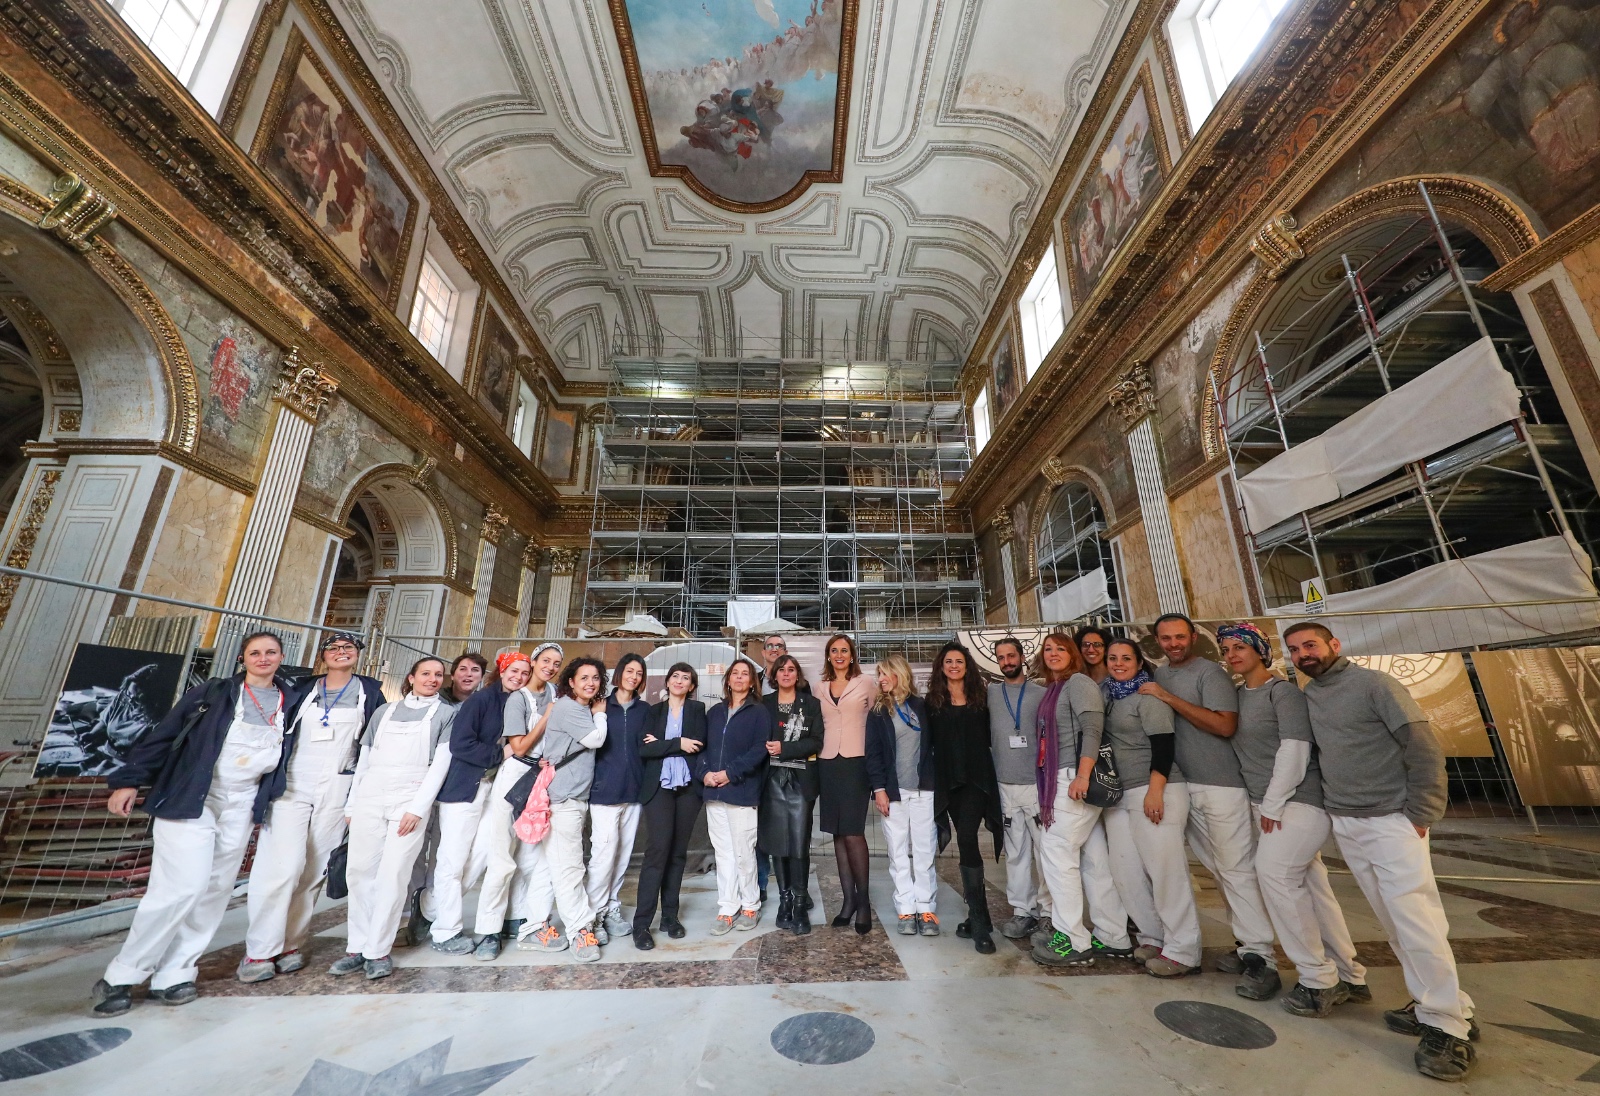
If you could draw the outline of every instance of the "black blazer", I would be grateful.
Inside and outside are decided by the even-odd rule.
[[[820,703],[808,690],[797,690],[797,703],[805,721],[806,732],[792,742],[784,742],[777,759],[786,761],[805,760],[804,770],[786,770],[800,774],[802,792],[807,799],[814,800],[819,794],[820,787],[816,759],[823,743],[822,711]],[[763,703],[771,716],[773,727],[769,740],[782,742],[784,729],[779,715],[777,693],[772,693],[763,697]]]
[[[865,757],[871,788],[885,790],[891,802],[901,799],[896,764],[896,739],[892,716],[875,703],[867,715]],[[925,706],[920,697],[912,696],[907,699],[907,705],[919,727],[918,788],[906,790],[936,790],[929,723]]]
[[[188,691],[158,724],[135,741],[120,767],[106,777],[109,789],[151,787],[144,802],[144,812],[153,817],[179,821],[201,817],[217,761],[232,723],[245,676],[241,672],[231,678],[211,680]],[[282,693],[286,715],[284,739],[278,766],[260,780],[253,810],[254,822],[263,822],[269,803],[285,792],[288,765],[296,743],[296,730],[286,716],[302,701],[302,687],[279,675],[273,683]],[[176,751],[172,748],[184,722],[203,702],[208,708]]]
[[[643,762],[642,779],[639,796],[640,804],[648,803],[660,788],[663,760],[670,756],[682,756],[688,761],[691,775],[690,787],[699,788],[693,778],[694,769],[693,756],[683,753],[679,739],[667,739],[666,730],[670,701],[664,700],[652,706],[644,725],[638,746],[638,753]],[[689,698],[684,700],[682,737],[705,743],[708,735],[707,722],[707,710],[703,702]],[[645,735],[655,736],[656,741],[647,743],[642,740]]]

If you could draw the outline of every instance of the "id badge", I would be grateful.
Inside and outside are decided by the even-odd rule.
[[[319,714],[310,720],[306,736],[309,741],[332,741],[335,736],[335,730],[330,721],[329,725],[323,725]]]
[[[1018,734],[1012,734],[1009,738],[1009,747],[1015,749],[1024,749],[1029,745],[1025,736]]]

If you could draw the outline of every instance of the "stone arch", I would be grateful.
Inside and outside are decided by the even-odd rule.
[[[442,494],[430,480],[417,478],[415,467],[396,463],[376,465],[356,478],[347,489],[340,503],[336,517],[340,524],[348,525],[352,512],[365,495],[375,498],[392,518],[396,552],[393,564],[385,568],[381,558],[375,561],[374,574],[433,575],[452,580],[457,574],[458,544],[452,515]]]
[[[1102,478],[1086,466],[1061,464],[1057,458],[1050,458],[1057,463],[1044,476],[1044,489],[1037,496],[1039,501],[1034,505],[1026,534],[1028,548],[1026,558],[1027,575],[1031,578],[1038,577],[1037,545],[1051,501],[1060,489],[1073,482],[1079,482],[1087,488],[1100,508],[1109,526],[1117,520],[1110,501],[1110,494]]]
[[[1296,230],[1294,239],[1306,257],[1295,261],[1290,278],[1275,277],[1257,260],[1254,276],[1242,292],[1220,336],[1210,364],[1210,376],[1221,379],[1248,349],[1251,329],[1274,303],[1283,299],[1294,286],[1322,272],[1315,263],[1337,243],[1364,229],[1403,217],[1414,218],[1427,214],[1418,183],[1424,183],[1443,223],[1468,230],[1487,246],[1500,266],[1538,245],[1540,237],[1535,216],[1510,195],[1487,181],[1453,175],[1415,175],[1379,183],[1342,200]],[[1223,457],[1218,412],[1210,384],[1202,376],[1201,440],[1208,460]]]
[[[1106,588],[1112,607],[1120,603],[1120,579],[1104,530],[1110,526],[1111,518],[1103,485],[1086,469],[1057,467],[1049,480],[1049,487],[1036,498],[1035,511],[1029,524],[1027,549],[1031,573],[1038,583],[1041,611],[1045,611],[1044,599],[1094,570],[1082,562],[1083,538],[1074,538],[1071,543],[1080,545],[1073,554],[1078,572],[1065,582],[1058,581],[1059,571],[1047,577],[1041,564],[1041,544],[1050,528],[1051,518],[1057,512],[1061,502],[1068,501],[1072,512],[1081,509],[1070,504],[1075,494],[1080,501],[1087,496],[1087,510],[1074,516],[1072,522],[1086,518],[1101,526],[1101,531],[1095,537],[1091,561],[1105,574]]]

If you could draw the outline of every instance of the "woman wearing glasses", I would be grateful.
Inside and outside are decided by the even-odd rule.
[[[346,835],[345,808],[359,750],[357,739],[373,714],[384,702],[380,681],[354,673],[364,641],[349,632],[332,632],[325,636],[321,652],[325,673],[311,680],[309,689],[288,718],[298,732],[289,761],[285,794],[272,805],[258,836],[247,901],[249,921],[245,954],[236,973],[241,982],[258,982],[302,969],[305,961],[300,951],[307,938],[312,912],[322,890],[328,858]]]

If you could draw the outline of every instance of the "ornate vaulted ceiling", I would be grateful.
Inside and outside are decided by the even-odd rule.
[[[1129,14],[1134,0],[859,0],[647,0],[330,0],[569,379],[597,380],[612,345],[629,352],[965,355],[1011,264]]]

